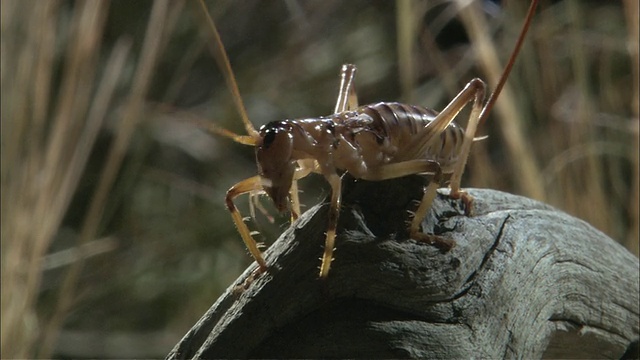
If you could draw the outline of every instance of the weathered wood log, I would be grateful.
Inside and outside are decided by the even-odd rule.
[[[334,262],[327,280],[318,280],[318,266],[324,240],[327,203],[311,208],[265,252],[270,267],[267,273],[254,277],[255,263],[223,294],[168,355],[167,359],[208,358],[315,358],[324,357],[361,358],[620,358],[626,352],[637,357],[640,315],[638,307],[640,266],[637,258],[613,240],[584,222],[544,204],[525,198],[489,190],[467,190],[475,198],[472,216],[465,216],[460,202],[451,200],[442,189],[423,225],[425,232],[453,239],[457,245],[446,253],[430,245],[406,239],[405,211],[420,194],[423,184],[420,177],[409,177],[386,182],[351,182],[345,192]]]

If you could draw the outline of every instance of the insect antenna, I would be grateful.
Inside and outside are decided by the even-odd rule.
[[[237,110],[241,118],[247,133],[250,137],[254,139],[254,145],[259,138],[260,140],[259,134],[249,119],[241,97],[235,76],[231,67],[229,59],[214,21],[210,14],[204,1],[205,0],[199,0],[203,15],[204,14],[208,25],[213,35],[213,42],[208,42],[210,50],[218,66],[224,75],[225,81],[232,94],[233,100]],[[207,128],[212,129],[211,124]]]
[[[489,113],[497,100],[498,96],[505,84],[518,54],[519,53],[529,28],[539,0],[532,0],[514,48],[511,54],[503,72],[499,80],[484,107],[482,110],[478,120],[478,126],[481,126],[488,116]]]

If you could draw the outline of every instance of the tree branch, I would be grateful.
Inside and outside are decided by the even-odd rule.
[[[627,351],[637,351],[639,332],[639,260],[623,247],[586,223],[541,203],[525,198],[489,190],[468,190],[475,199],[472,217],[465,216],[461,204],[440,193],[423,225],[425,232],[453,239],[457,245],[446,254],[432,246],[407,239],[405,214],[414,199],[419,199],[424,184],[421,177],[414,176],[383,182],[347,181],[334,260],[328,280],[318,280],[319,257],[322,252],[328,205],[323,204],[310,209],[265,252],[270,271],[256,277],[251,274],[256,268],[255,263],[228,289],[170,353],[167,359],[248,357],[488,358],[593,357],[619,358]]]

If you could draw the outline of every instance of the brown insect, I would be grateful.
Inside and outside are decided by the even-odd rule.
[[[248,135],[239,135],[211,124],[205,125],[208,131],[256,148],[258,175],[241,181],[229,189],[226,195],[226,205],[244,242],[257,263],[261,272],[267,270],[267,264],[234,202],[239,195],[264,192],[271,198],[279,212],[290,210],[294,220],[300,215],[297,181],[313,172],[323,175],[331,187],[331,199],[324,251],[319,276],[324,279],[328,276],[333,256],[341,198],[341,181],[339,172],[347,171],[356,178],[373,181],[397,178],[412,174],[427,174],[433,176],[410,223],[409,234],[412,239],[423,241],[448,250],[454,245],[448,240],[422,233],[419,228],[430,207],[442,180],[442,174],[450,174],[450,197],[462,199],[470,210],[472,198],[460,189],[460,182],[477,128],[493,106],[506,80],[524,39],[538,2],[532,1],[514,49],[497,86],[487,102],[483,104],[486,88],[485,82],[477,78],[470,81],[458,95],[440,112],[423,107],[392,102],[382,102],[359,107],[354,84],[356,67],[350,64],[343,65],[337,102],[332,115],[322,117],[271,122],[256,130],[246,114],[230,64],[218,32],[203,0],[199,0],[214,35],[212,50],[230,88]],[[468,103],[473,103],[466,131],[452,121]]]

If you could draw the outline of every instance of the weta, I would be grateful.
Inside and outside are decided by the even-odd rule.
[[[450,240],[420,232],[420,225],[430,208],[438,187],[443,185],[443,174],[451,175],[449,185],[450,197],[464,200],[466,212],[471,210],[472,198],[460,189],[461,178],[468,158],[478,125],[485,119],[500,93],[522,44],[538,1],[532,1],[514,49],[496,88],[485,104],[486,85],[481,79],[472,79],[442,111],[438,112],[425,107],[391,102],[383,102],[360,106],[355,89],[356,66],[346,63],[341,70],[341,82],[333,114],[327,116],[271,122],[256,130],[246,115],[235,79],[220,37],[203,1],[201,5],[214,35],[212,49],[230,87],[248,135],[240,135],[207,123],[206,128],[213,133],[227,137],[237,142],[255,147],[259,175],[242,180],[230,188],[226,195],[226,205],[247,248],[258,264],[260,273],[267,270],[267,264],[257,244],[234,203],[235,198],[243,194],[267,193],[279,212],[290,211],[294,220],[300,215],[297,181],[312,173],[321,174],[329,183],[331,191],[327,230],[319,276],[326,279],[330,270],[336,238],[336,229],[341,203],[341,174],[347,172],[357,179],[376,181],[397,178],[413,174],[424,174],[432,176],[409,226],[409,236],[414,240],[426,242],[447,250],[454,245]],[[452,122],[461,110],[470,102],[472,107],[466,130]]]

